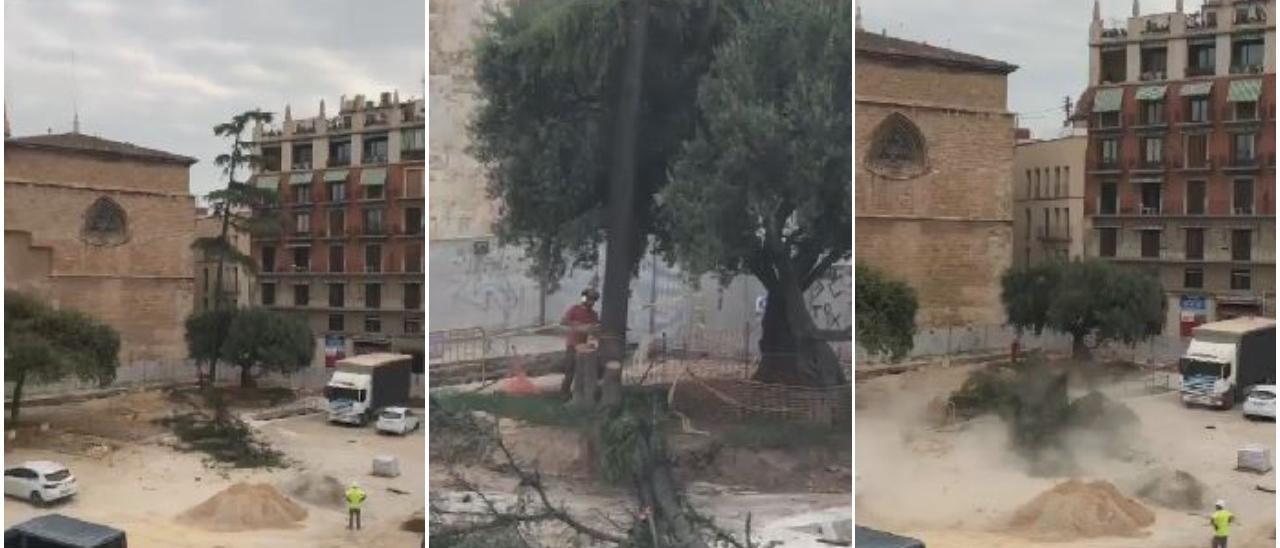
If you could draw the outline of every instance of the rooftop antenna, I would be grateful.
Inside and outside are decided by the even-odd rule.
[[[78,87],[76,56],[74,49],[71,53],[73,83],[72,88],[73,116],[73,127],[72,132],[76,134],[80,134],[80,125],[78,115]]]

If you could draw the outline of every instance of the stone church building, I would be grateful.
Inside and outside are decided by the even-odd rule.
[[[855,183],[855,242],[858,260],[914,287],[919,301],[918,325],[923,328],[968,325],[996,325],[1005,322],[1000,297],[1000,276],[1010,266],[1012,249],[1012,167],[1014,147],[1014,119],[1006,104],[1008,75],[1017,68],[1007,63],[860,30],[856,33],[855,156],[857,164]]]
[[[190,246],[194,238],[195,204],[189,192],[189,168],[196,159],[72,132],[5,139],[4,191],[5,223],[5,288],[33,293],[58,307],[76,308],[113,326],[121,334],[121,368],[152,363],[170,363],[187,358],[182,324],[193,308],[193,264]]]

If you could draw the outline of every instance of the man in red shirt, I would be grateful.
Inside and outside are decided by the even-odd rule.
[[[560,324],[569,328],[566,337],[566,351],[564,365],[564,376],[561,388],[561,394],[566,398],[570,397],[574,373],[576,346],[587,342],[589,333],[593,332],[598,328],[599,318],[593,307],[599,297],[598,293],[593,287],[582,290],[580,302],[570,307],[565,313]]]

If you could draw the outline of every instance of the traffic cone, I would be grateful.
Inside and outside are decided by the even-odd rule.
[[[507,395],[522,396],[538,395],[539,389],[527,377],[523,356],[518,355],[513,358],[509,369],[508,378],[504,380],[497,391]]]

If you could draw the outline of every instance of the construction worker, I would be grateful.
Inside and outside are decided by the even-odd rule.
[[[1234,521],[1234,515],[1225,508],[1225,501],[1219,499],[1215,504],[1216,511],[1211,514],[1210,521],[1214,534],[1211,546],[1214,548],[1227,548],[1231,525]]]
[[[576,346],[587,342],[588,334],[598,328],[599,318],[593,307],[599,298],[599,294],[594,288],[588,287],[581,292],[580,302],[570,307],[565,313],[561,321],[561,325],[569,327],[569,331],[566,337],[566,352],[563,366],[564,374],[561,389],[561,396],[568,399],[571,394],[576,355]]]
[[[349,512],[349,516],[348,529],[361,530],[361,507],[367,497],[366,493],[356,482],[352,482],[348,489],[346,490],[345,495]]]

